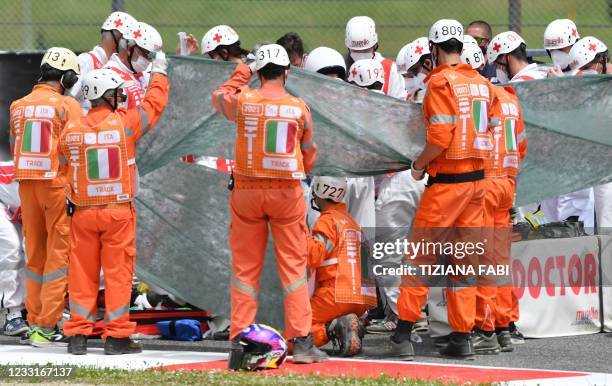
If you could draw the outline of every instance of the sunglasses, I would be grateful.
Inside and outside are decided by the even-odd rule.
[[[489,41],[489,39],[484,37],[473,37],[476,41],[478,45],[482,45],[480,44],[484,42],[488,43]]]

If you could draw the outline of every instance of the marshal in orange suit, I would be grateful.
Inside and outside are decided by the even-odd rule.
[[[56,326],[62,316],[67,286],[66,274],[67,270],[70,227],[70,221],[66,213],[64,187],[66,180],[65,171],[59,161],[59,138],[69,120],[78,118],[82,115],[78,102],[71,97],[62,95],[78,81],[79,67],[77,56],[66,48],[55,47],[49,49],[43,57],[39,81],[30,94],[12,103],[10,110],[10,141],[15,163],[15,179],[20,181],[20,197],[22,205],[23,231],[25,238],[25,249],[28,257],[26,265],[26,306],[30,328],[27,335],[31,344],[36,347],[55,346],[66,346],[66,339]]]
[[[359,318],[370,307],[376,306],[376,287],[367,287],[361,277],[361,229],[348,212],[346,206],[342,201],[347,189],[347,178],[325,177],[315,177],[313,181],[313,197],[311,203],[313,209],[320,211],[320,216],[314,226],[308,245],[309,254],[308,267],[314,272],[316,285],[311,299],[312,315],[312,332],[315,346],[321,347],[331,340],[337,349],[336,353],[341,356],[351,356],[360,352],[363,334],[363,330]]]
[[[135,153],[138,140],[154,126],[168,102],[169,84],[165,74],[167,62],[163,53],[157,53],[152,66],[152,77],[145,97],[140,106],[128,109],[118,107],[123,80],[114,71],[107,69],[94,70],[85,77],[83,87],[84,95],[93,105],[87,116],[79,120],[70,122],[62,136],[62,152],[68,163],[68,185],[65,192],[73,206],[69,277],[71,319],[64,324],[64,332],[71,337],[68,351],[75,355],[87,354],[87,336],[91,334],[97,313],[96,303],[101,267],[104,271],[105,291],[105,330],[103,336],[105,340],[104,353],[110,355],[140,352],[142,348],[141,344],[128,338],[135,332],[135,323],[129,320],[130,297],[136,252],[136,236],[134,199],[136,170]]]
[[[229,240],[232,255],[230,339],[234,340],[228,364],[229,369],[238,369],[243,350],[235,340],[243,330],[255,321],[260,276],[263,269],[269,226],[272,233],[284,298],[285,322],[285,336],[293,342],[294,363],[308,363],[326,360],[327,355],[313,346],[310,333],[311,316],[306,277],[307,249],[307,228],[304,221],[306,210],[300,180],[304,179],[314,164],[316,151],[312,135],[312,119],[307,105],[299,98],[289,95],[283,86],[288,75],[289,59],[284,47],[276,44],[263,45],[257,52],[254,68],[261,83],[260,89],[252,89],[247,86],[252,74],[249,66],[240,62],[229,80],[212,94],[214,107],[227,119],[236,122],[235,166],[233,172],[234,185],[230,200],[231,220]]]

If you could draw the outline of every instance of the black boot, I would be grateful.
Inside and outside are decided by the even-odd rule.
[[[362,343],[359,335],[360,327],[360,321],[356,314],[348,314],[335,319],[328,323],[326,327],[327,336],[333,344],[334,348],[334,354],[341,356],[352,356],[357,354],[361,351]]]
[[[302,337],[298,337],[294,338],[293,345],[293,363],[301,364],[305,364],[319,362],[324,362],[329,359],[328,355],[313,345],[312,336],[310,333],[309,335]]]
[[[104,349],[105,355],[116,355],[138,353],[142,352],[143,348],[142,343],[133,340],[129,338],[116,338],[108,336],[105,342]]]
[[[497,335],[493,332],[488,332],[477,330],[472,334],[472,342],[475,353],[480,355],[487,354],[487,355],[494,354],[498,354],[501,350],[500,344],[498,342]]]
[[[75,335],[71,337],[69,342],[67,348],[68,353],[75,355],[83,355],[87,354],[87,336],[78,334],[80,335]]]
[[[244,346],[239,343],[238,339],[234,339],[231,343],[231,348],[228,359],[228,369],[235,371],[241,370],[246,368],[244,361]]]
[[[440,354],[444,356],[455,357],[467,359],[473,358],[475,354],[473,344],[469,333],[457,333],[453,332],[450,336],[449,343],[444,347],[440,349]]]
[[[502,330],[497,331],[497,339],[500,346],[502,352],[511,352],[514,350],[514,346],[512,342],[512,339],[510,331],[506,329]]]
[[[387,343],[386,354],[387,356],[400,358],[401,360],[410,361],[414,360],[414,349],[411,340],[411,336],[414,323],[402,320],[398,320],[396,329],[394,335],[392,335]]]

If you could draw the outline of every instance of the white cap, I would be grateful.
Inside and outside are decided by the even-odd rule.
[[[329,199],[335,202],[342,202],[346,192],[347,188],[347,179],[343,177],[315,176],[312,183],[314,195],[322,199]]]
[[[418,63],[422,56],[425,55],[430,54],[428,41],[428,37],[419,37],[409,44],[409,48],[406,52],[405,61],[406,67],[406,71]]]
[[[569,54],[570,56],[570,66],[572,70],[580,69],[581,68],[594,60],[596,55],[608,51],[607,46],[597,38],[591,36],[587,36],[577,41],[571,49]]]
[[[569,19],[558,19],[551,22],[546,28],[544,35],[544,48],[548,50],[559,49],[573,45],[580,38],[575,23]]]
[[[488,46],[487,51],[488,62],[491,63],[495,62],[499,55],[506,54],[511,52],[518,48],[522,44],[526,44],[522,37],[513,31],[507,31],[496,35],[491,41]]]
[[[361,87],[366,87],[378,82],[382,83],[384,86],[384,69],[380,61],[373,59],[364,59],[357,61],[350,67],[348,77],[348,82],[356,84]]]
[[[346,26],[345,39],[345,46],[351,50],[364,50],[373,47],[378,41],[378,37],[376,32],[375,23],[369,16],[356,16],[349,20]]]
[[[221,45],[230,45],[240,40],[238,34],[230,27],[226,25],[219,25],[210,29],[203,37],[201,43],[201,53],[205,54],[215,50],[215,48]]]
[[[346,75],[346,65],[343,56],[337,51],[328,47],[317,47],[309,53],[309,54],[306,58],[304,69],[309,71],[316,72],[325,68],[340,67]]]
[[[47,64],[53,68],[62,71],[66,71],[70,70],[74,71],[77,75],[80,74],[80,68],[78,58],[74,52],[66,48],[60,47],[51,47],[44,54],[41,62],[41,66]]]
[[[106,91],[121,88],[124,82],[118,73],[110,69],[103,68],[101,69],[93,70],[86,74],[83,80],[82,87],[82,91],[83,95],[86,100],[94,100],[103,96]]]
[[[464,43],[461,55],[461,62],[464,64],[468,64],[474,69],[478,69],[485,64],[484,56],[480,47],[476,44],[468,43]]]
[[[464,30],[462,25],[457,20],[449,19],[440,19],[434,23],[430,29],[429,34],[429,41],[436,43],[440,43],[445,42],[454,38],[458,40],[459,42],[463,42]]]
[[[290,61],[287,53],[284,47],[280,45],[276,44],[268,44],[266,45],[262,45],[257,51],[255,55],[256,57],[256,61],[255,70],[258,71],[265,66],[270,63],[285,67],[290,66]]]
[[[153,52],[157,52],[161,51],[163,43],[161,36],[155,28],[148,24],[143,22],[139,22],[136,29],[129,38],[130,39],[135,41],[136,45],[148,51]]]
[[[114,29],[119,31],[123,35],[128,35],[132,33],[137,27],[137,20],[133,17],[127,13],[123,12],[112,12],[107,18],[104,22],[101,28],[102,30],[109,31]]]

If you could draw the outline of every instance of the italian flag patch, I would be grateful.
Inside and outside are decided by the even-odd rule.
[[[98,148],[88,149],[86,154],[87,158],[87,164],[88,176],[90,180],[118,179],[120,175],[120,162],[119,147],[109,147],[107,148]]]
[[[25,127],[22,146],[22,151],[29,153],[49,153],[51,144],[51,122],[48,121],[32,120],[26,122]]]
[[[473,118],[475,129],[477,133],[483,133],[487,131],[487,105],[486,101],[478,100],[473,100],[473,108],[472,110],[473,114]]]
[[[516,135],[515,133],[516,121],[512,119],[509,119],[505,121],[505,135],[506,147],[508,151],[515,151],[517,150]]]
[[[297,122],[281,121],[266,121],[266,138],[265,149],[266,153],[274,153],[289,154],[293,153],[295,146],[297,130]]]

